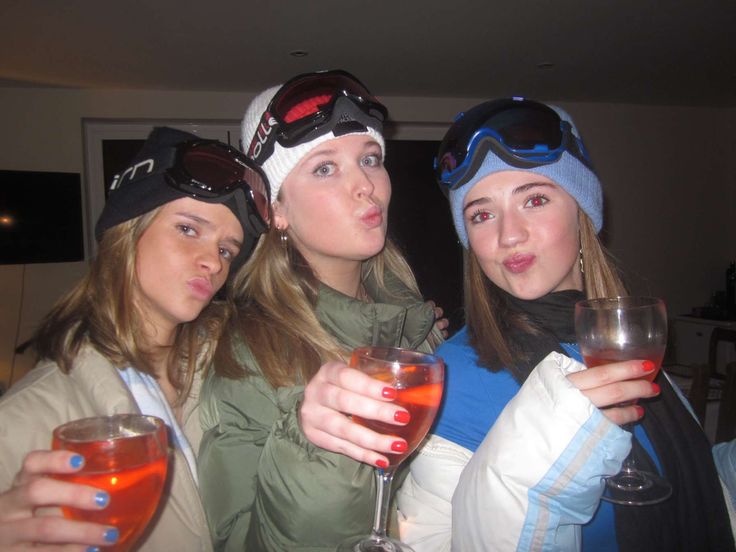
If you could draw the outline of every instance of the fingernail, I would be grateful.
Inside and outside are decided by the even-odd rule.
[[[109,502],[109,494],[103,491],[98,491],[95,496],[95,501],[98,507],[103,508],[107,506]]]
[[[100,551],[99,547],[93,546],[91,546],[86,549],[86,552],[100,552]]]
[[[119,535],[118,529],[114,528],[110,528],[105,531],[104,536],[104,540],[109,543],[114,543],[118,541]]]
[[[656,367],[655,363],[649,360],[646,360],[641,363],[645,372],[650,372],[655,371]]]
[[[388,462],[384,460],[376,460],[375,465],[379,468],[384,469],[388,468]]]
[[[644,410],[642,406],[638,405],[634,405],[634,407],[636,410],[638,417],[639,418],[643,417],[644,413]]]
[[[395,399],[397,396],[397,392],[395,388],[391,387],[384,387],[381,393],[383,398],[391,400]]]
[[[394,420],[399,423],[405,424],[409,422],[411,418],[411,415],[406,411],[397,411],[394,415]]]
[[[70,458],[69,463],[71,467],[75,469],[79,468],[84,464],[84,460],[83,456],[76,454]]]
[[[395,452],[406,452],[406,451],[408,447],[406,442],[404,441],[394,441],[391,446],[391,450]]]
[[[652,383],[652,390],[655,394],[659,394],[660,392],[660,387],[658,384],[654,383]]]

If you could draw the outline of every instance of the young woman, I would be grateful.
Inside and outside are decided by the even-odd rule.
[[[244,261],[269,219],[267,187],[259,170],[234,148],[170,128],[156,128],[128,169],[115,179],[96,228],[99,250],[86,277],[52,308],[33,340],[42,361],[0,399],[0,549],[73,545],[65,549],[93,550],[117,541],[117,528],[63,519],[53,507],[68,506],[91,510],[105,508],[111,499],[104,491],[54,479],[53,474],[73,473],[84,465],[83,457],[64,451],[48,451],[53,428],[68,421],[91,416],[143,412],[166,420],[174,450],[170,463],[171,487],[163,496],[158,515],[139,549],[143,550],[211,550],[211,541],[197,488],[195,454],[201,432],[196,411],[200,363],[205,361],[218,333],[215,315],[206,329],[193,323],[227,279],[229,273]],[[227,315],[226,309],[217,309],[217,315]]]
[[[431,438],[419,452],[398,495],[402,538],[417,550],[733,550],[728,508],[707,438],[665,375],[652,384],[641,378],[654,368],[648,361],[628,361],[584,370],[575,341],[572,307],[581,298],[623,295],[625,290],[596,235],[602,224],[602,188],[570,116],[558,109],[519,98],[486,102],[460,115],[444,138],[437,158],[438,179],[449,197],[455,228],[466,251],[465,286],[466,327],[436,351],[448,363],[444,402]],[[616,506],[601,501],[603,477],[615,474],[631,448],[631,437],[618,425],[635,421],[637,463],[664,474],[674,487],[673,497],[660,504],[646,507]],[[305,419],[304,431],[327,427],[337,428],[322,443],[329,449],[345,431],[345,421]],[[371,457],[368,435],[352,432],[361,457]],[[651,399],[632,406],[618,406],[633,399]]]
[[[600,183],[569,114],[539,103],[516,98],[486,102],[464,113],[449,130],[438,152],[438,179],[448,194],[457,233],[467,251],[465,278],[466,327],[441,349],[450,371],[446,399],[431,441],[415,461],[401,500],[410,540],[428,539],[429,508],[415,501],[426,492],[448,507],[452,497],[452,547],[459,549],[570,549],[582,546],[584,550],[681,549],[732,549],[733,545],[723,493],[706,437],[665,375],[651,384],[640,378],[655,367],[649,362],[631,361],[585,371],[567,357],[580,360],[573,325],[574,303],[584,298],[624,295],[624,289],[596,236],[602,225],[602,196]],[[663,473],[676,489],[670,500],[646,507],[617,506],[601,501],[602,477],[616,474],[630,447],[630,435],[617,425],[635,419],[637,463]],[[427,479],[427,473],[449,467],[443,490]],[[614,371],[624,379],[612,387],[598,387]],[[636,406],[614,406],[634,398],[650,398]],[[468,465],[453,459],[475,453]],[[408,521],[414,511],[420,513],[416,523]],[[554,485],[548,485],[553,474],[561,474]]]
[[[232,286],[238,312],[217,351],[213,373],[202,386],[201,415],[205,429],[199,456],[200,483],[216,550],[333,550],[343,539],[370,530],[374,501],[373,467],[315,447],[300,430],[305,395],[330,396],[334,372],[354,347],[368,345],[401,346],[428,351],[441,341],[432,304],[422,301],[412,274],[402,256],[386,238],[387,216],[392,187],[384,165],[382,124],[387,112],[356,79],[342,70],[301,75],[256,97],[244,114],[242,140],[248,154],[264,169],[271,187],[273,224]],[[389,401],[395,390],[358,373],[358,379]],[[405,450],[405,441],[393,439],[393,447]],[[321,416],[318,405],[310,415]]]

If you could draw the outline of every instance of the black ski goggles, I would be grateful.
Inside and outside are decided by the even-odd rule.
[[[246,151],[248,156],[256,160],[269,158],[276,142],[287,148],[302,144],[333,130],[339,124],[347,125],[349,131],[351,124],[361,128],[371,126],[380,130],[387,117],[387,110],[356,77],[343,70],[333,70],[299,75],[286,82],[278,91],[270,102]],[[337,111],[341,117],[333,117]]]
[[[270,221],[269,187],[265,176],[258,166],[237,149],[215,140],[194,140],[177,145],[173,165],[165,171],[167,184],[180,192],[202,200],[213,200],[222,199],[239,189],[243,191],[248,210],[248,218],[257,233],[262,233],[267,229]]]
[[[440,146],[434,165],[436,178],[443,189],[453,190],[469,181],[476,172],[490,150],[510,166],[527,169],[557,162],[564,152],[568,152],[592,171],[592,165],[582,142],[573,132],[570,123],[561,119],[556,111],[545,104],[521,98],[512,98],[488,101],[460,114],[447,132]]]

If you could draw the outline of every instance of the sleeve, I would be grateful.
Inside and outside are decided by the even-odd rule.
[[[731,523],[732,532],[736,541],[736,439],[731,441],[720,443],[713,447],[713,455],[722,485],[725,499]]]
[[[590,520],[598,505],[604,484],[602,478],[617,473],[630,448],[630,435],[607,419],[588,399],[567,380],[566,375],[584,368],[582,364],[557,353],[551,353],[534,370],[515,397],[506,407],[463,471],[452,499],[452,550],[575,550],[580,548],[580,526]]]
[[[370,530],[373,512],[373,475],[371,467],[314,446],[305,438],[298,421],[298,411],[304,388],[298,387],[272,389],[261,377],[253,376],[241,381],[212,377],[203,385],[201,412],[205,433],[200,447],[199,468],[201,492],[216,550],[284,550],[302,547],[327,548],[352,535]]]
[[[411,462],[408,475],[397,493],[398,517],[401,540],[409,545],[417,552],[449,552],[451,548],[452,514],[451,498],[462,471],[472,455],[471,451],[437,435],[432,435],[421,448]]]
[[[202,386],[200,414],[204,431],[199,451],[198,467],[201,495],[216,550],[243,550],[249,526],[256,493],[259,458],[277,413],[275,405],[248,380],[231,380],[211,375]]]

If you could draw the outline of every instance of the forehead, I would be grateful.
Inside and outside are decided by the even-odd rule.
[[[559,193],[572,198],[567,192],[548,177],[531,172],[510,170],[497,172],[488,175],[477,182],[468,192],[465,197],[464,204],[480,197],[491,197],[524,192],[538,187],[552,193]]]

